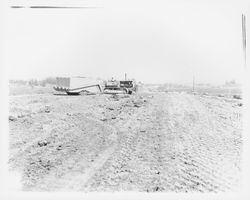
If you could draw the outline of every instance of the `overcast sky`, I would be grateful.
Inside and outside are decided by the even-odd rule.
[[[240,81],[243,68],[241,21],[241,13],[243,12],[247,15],[248,4],[240,1],[198,1],[177,0],[173,1],[145,0],[91,0],[31,1],[20,0],[18,1],[11,1],[9,5],[22,5],[26,6],[37,5],[49,5],[92,6],[97,8],[75,9],[32,9],[28,8],[18,9],[6,8],[5,29],[5,45],[4,50],[5,66],[9,71],[9,79],[32,78],[42,78],[48,76],[86,76],[107,78],[112,77],[123,78],[126,71],[129,78],[135,78],[139,81],[150,83],[162,83],[166,82],[185,83],[191,83],[193,76],[199,82],[222,83],[227,80],[234,79]]]

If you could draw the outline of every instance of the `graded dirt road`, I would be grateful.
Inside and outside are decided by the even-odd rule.
[[[86,96],[37,96],[14,98],[10,101],[10,165],[13,170],[19,170],[23,178],[23,189],[28,190],[56,191],[60,190],[87,191],[134,191],[153,192],[157,191],[176,192],[214,192],[227,191],[235,188],[239,182],[241,169],[242,131],[241,118],[241,108],[236,100],[231,100],[213,97],[188,94],[184,93],[158,93],[141,94],[129,96],[110,96],[106,95]]]

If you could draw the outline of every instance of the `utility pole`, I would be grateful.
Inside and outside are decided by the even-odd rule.
[[[127,79],[127,74],[125,72],[125,82]]]
[[[193,76],[193,94],[195,90],[195,76]]]
[[[246,66],[246,18],[244,14],[242,14],[242,39],[243,49],[244,63],[245,68]]]

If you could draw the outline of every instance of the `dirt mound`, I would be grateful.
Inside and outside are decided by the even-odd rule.
[[[170,93],[148,93],[133,95],[113,95],[59,96],[55,95],[14,97],[10,101],[10,114],[9,118],[10,130],[10,165],[13,170],[18,170],[22,174],[23,190],[40,190],[53,191],[57,190],[90,191],[132,191],[155,192],[165,191],[184,192],[196,191],[203,192],[212,192],[227,191],[236,187],[239,181],[241,168],[242,132],[242,125],[241,106],[236,106],[239,100],[229,101],[214,97],[168,92]]]

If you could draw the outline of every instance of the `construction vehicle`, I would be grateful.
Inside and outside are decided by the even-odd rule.
[[[124,94],[132,94],[132,93],[137,91],[137,87],[135,81],[129,80],[119,81],[113,79],[113,78],[110,80],[105,82],[104,87],[104,93],[115,94],[123,93]]]
[[[120,87],[125,90],[127,94],[132,94],[133,92],[137,92],[137,86],[135,82],[136,81],[127,80],[125,81],[120,81]]]
[[[77,95],[85,91],[91,93],[91,92],[94,93],[100,92],[101,94],[102,90],[99,81],[98,81],[95,79],[90,78],[86,77],[81,77],[77,76],[79,77],[57,77],[56,80],[56,86],[54,86],[54,89],[59,92],[65,92],[69,95]]]

